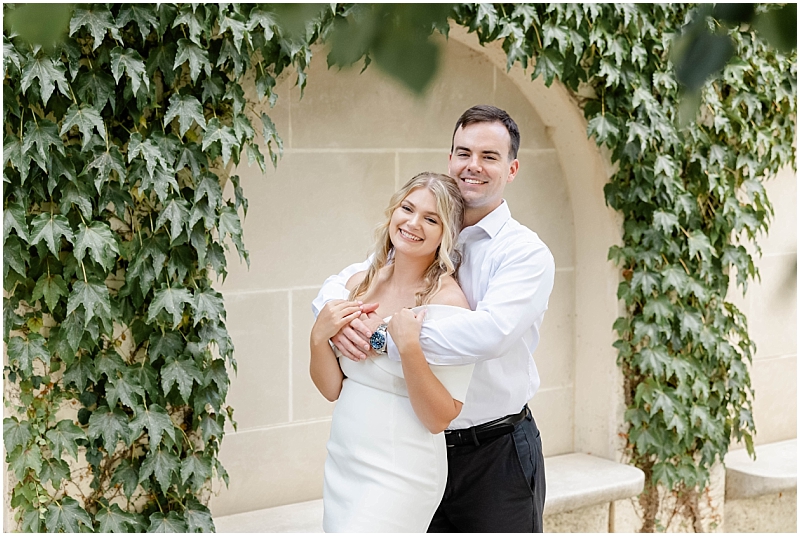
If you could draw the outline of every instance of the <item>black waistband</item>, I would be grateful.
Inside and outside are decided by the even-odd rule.
[[[481,442],[503,435],[510,433],[514,430],[515,425],[527,417],[530,413],[526,404],[520,413],[510,415],[485,423],[464,429],[449,430],[445,430],[445,436],[447,447],[464,446],[480,446]]]

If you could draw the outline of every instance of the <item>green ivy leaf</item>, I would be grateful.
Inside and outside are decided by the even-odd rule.
[[[175,69],[187,62],[189,63],[189,69],[192,82],[196,82],[201,70],[205,72],[207,76],[210,75],[212,67],[206,49],[186,39],[179,39],[177,43],[178,46],[176,58],[173,67]]]
[[[135,491],[139,483],[139,476],[137,470],[129,460],[123,460],[114,470],[113,476],[111,480],[112,485],[118,484],[122,486],[124,494],[129,500]]]
[[[21,83],[22,91],[26,93],[34,80],[38,80],[42,99],[45,106],[46,106],[57,84],[60,92],[69,98],[69,93],[68,86],[63,65],[54,61],[46,56],[42,55],[36,58],[28,57],[23,67],[22,72]]]
[[[195,121],[204,131],[206,127],[206,123],[200,102],[194,97],[190,95],[182,96],[174,93],[170,98],[170,102],[164,120],[164,124],[169,124],[173,119],[178,118],[179,122],[179,133],[182,137]]]
[[[88,72],[81,72],[77,78],[74,87],[77,94],[81,101],[90,102],[97,110],[102,111],[107,103],[111,105],[112,111],[114,111],[116,106],[115,85],[114,79],[108,74],[101,69],[94,69]]]
[[[160,227],[169,221],[170,223],[170,234],[171,242],[174,242],[182,232],[188,222],[189,214],[188,203],[182,199],[172,199],[168,205],[163,209],[156,222],[156,226]]]
[[[208,289],[201,292],[196,292],[192,301],[192,307],[194,314],[194,326],[203,319],[210,319],[214,321],[224,317],[225,311],[221,294],[211,289]]]
[[[36,333],[29,333],[27,338],[19,337],[13,337],[9,339],[7,349],[9,361],[14,362],[16,361],[20,369],[27,375],[33,374],[33,360],[38,358],[49,367],[51,357],[50,353],[46,346],[46,342],[43,336]]]
[[[172,42],[168,43],[163,43],[159,46],[151,48],[147,59],[146,66],[147,75],[152,78],[156,70],[160,70],[167,84],[171,85],[175,77],[175,59],[177,47],[175,43]]]
[[[192,303],[192,297],[190,293],[187,289],[178,286],[170,288],[163,288],[155,292],[154,298],[149,307],[147,321],[150,322],[154,321],[159,312],[165,311],[173,316],[173,329],[180,323],[183,312],[184,306]]]
[[[54,501],[48,505],[44,523],[50,532],[56,532],[61,531],[69,533],[77,533],[82,531],[81,525],[84,525],[91,530],[92,524],[92,520],[88,513],[82,508],[76,500],[69,497],[64,497],[60,502]]]
[[[152,7],[145,4],[123,4],[117,17],[117,24],[120,29],[125,27],[130,22],[135,22],[142,37],[143,42],[147,39],[152,29],[158,31],[158,21]]]
[[[189,359],[182,360],[176,359],[168,362],[161,372],[161,381],[164,392],[168,394],[173,385],[177,384],[178,389],[181,396],[184,401],[188,401],[192,391],[192,387],[193,383],[202,384],[202,374],[196,366],[193,360]]]
[[[58,134],[58,129],[56,125],[48,120],[40,119],[38,122],[28,121],[25,126],[25,132],[22,145],[22,151],[30,155],[39,165],[43,171],[47,171],[47,166],[48,154],[53,146],[57,151],[64,155],[64,145]],[[36,148],[36,153],[31,153],[30,149],[35,146]]]
[[[121,409],[117,408],[111,409],[107,406],[102,406],[93,412],[89,418],[88,438],[92,441],[102,436],[104,447],[107,452],[113,452],[119,440],[127,442],[129,437],[128,426],[129,425],[127,416]]]
[[[16,417],[11,417],[3,419],[3,440],[7,452],[12,452],[18,446],[25,447],[33,437],[30,423],[26,420],[20,422]]]
[[[92,281],[86,282],[79,280],[73,284],[73,290],[69,297],[67,305],[67,315],[76,310],[81,305],[85,313],[85,321],[87,325],[94,316],[109,321],[111,320],[111,308],[109,291],[105,283],[97,281]]]
[[[139,527],[139,521],[136,515],[124,511],[116,504],[111,504],[110,507],[102,506],[94,517],[99,523],[98,531],[105,533],[115,533],[136,532]]]
[[[211,478],[211,464],[209,459],[200,452],[196,452],[187,456],[181,463],[181,467],[180,471],[182,483],[186,484],[191,477],[193,481],[192,488],[197,491],[203,486],[207,479]]]
[[[653,224],[655,228],[660,230],[665,233],[669,233],[674,229],[678,229],[679,223],[677,216],[669,212],[658,210],[653,213]]]
[[[131,437],[138,438],[144,428],[147,428],[150,441],[149,442],[150,452],[160,446],[164,431],[174,441],[176,442],[175,427],[170,417],[162,407],[156,404],[152,404],[146,408],[137,407],[135,417],[130,421]]]
[[[535,68],[532,75],[532,79],[542,75],[546,86],[549,87],[555,78],[560,78],[564,70],[564,58],[561,52],[554,48],[547,48],[542,50],[536,58]],[[590,126],[591,129],[591,121]]]
[[[34,300],[44,298],[48,308],[52,313],[59,301],[59,297],[68,296],[69,292],[67,285],[63,278],[59,274],[53,275],[43,274],[36,283],[31,298]]]
[[[87,227],[84,223],[79,224],[79,230],[75,243],[74,254],[77,260],[81,261],[85,255],[88,249],[93,260],[108,270],[114,267],[117,257],[120,254],[117,242],[109,226],[98,221],[94,221]]]
[[[78,460],[78,447],[76,441],[79,439],[86,439],[86,435],[81,428],[75,425],[72,421],[67,419],[59,421],[55,428],[50,429],[45,434],[50,448],[53,455],[60,458],[65,449],[73,459]]]
[[[73,126],[77,126],[83,137],[83,141],[81,149],[83,152],[89,146],[93,132],[96,130],[102,139],[106,139],[106,132],[103,120],[98,110],[90,106],[81,106],[73,105],[67,110],[60,133],[62,136],[70,131]]]
[[[709,260],[712,253],[712,247],[707,236],[703,232],[699,230],[689,234],[688,242],[690,255],[693,256],[699,253],[704,260]]]
[[[587,134],[590,136],[594,136],[597,143],[600,144],[604,143],[609,146],[613,144],[619,134],[619,129],[617,119],[610,115],[606,114],[598,114],[588,121]]]
[[[52,458],[43,460],[42,470],[39,476],[40,482],[45,483],[51,481],[54,488],[59,489],[61,480],[69,479],[70,473],[69,465],[64,461],[59,459]]]
[[[159,357],[174,358],[181,353],[184,347],[183,341],[179,333],[170,331],[163,334],[155,332],[149,338],[150,343],[148,351],[150,363],[155,362]]]
[[[658,288],[659,282],[658,275],[644,270],[634,272],[631,282],[631,286],[633,290],[641,288],[643,294],[648,296],[651,295],[653,288]]]
[[[16,230],[17,235],[23,240],[29,242],[29,233],[26,218],[26,212],[24,206],[18,202],[7,205],[9,206],[3,210],[3,242],[7,237],[12,229]]]
[[[222,162],[224,166],[229,162],[233,148],[238,148],[238,141],[234,131],[231,127],[221,125],[217,118],[214,118],[208,122],[202,145],[202,150],[204,151],[213,144],[219,142],[222,150]]]
[[[139,404],[139,399],[134,395],[138,395],[144,400],[146,395],[142,386],[138,385],[131,376],[124,374],[121,377],[109,376],[109,382],[106,386],[106,395],[108,403],[110,407],[115,407],[119,399],[123,404],[129,408],[136,408]]]
[[[97,174],[94,181],[96,189],[100,194],[102,185],[107,181],[112,171],[116,171],[121,183],[126,178],[126,167],[122,155],[116,145],[112,145],[104,151],[99,151],[95,153],[94,157],[87,165],[83,173],[87,173],[90,169],[97,169]]]
[[[195,499],[189,499],[186,504],[184,514],[189,532],[215,532],[215,528],[210,510]]]
[[[90,9],[76,8],[70,21],[69,30],[69,35],[72,36],[82,27],[87,27],[94,40],[92,50],[96,50],[102,43],[107,32],[110,32],[113,38],[119,42],[121,38],[110,11],[106,8],[96,5],[91,5]],[[76,531],[67,531],[70,532],[78,532]]]
[[[149,452],[141,466],[139,479],[140,483],[154,475],[162,491],[166,492],[169,488],[171,484],[173,476],[178,472],[180,464],[177,456],[170,451],[158,448]],[[179,532],[185,532],[185,527],[184,530]]]
[[[115,47],[111,52],[111,72],[118,85],[123,72],[127,74],[131,81],[132,89],[134,95],[138,95],[140,86],[143,83],[146,88],[149,89],[149,78],[146,74],[145,64],[141,56],[136,50],[130,49],[124,49],[120,47]]]
[[[166,517],[165,515],[159,512],[155,512],[150,517],[150,525],[147,531],[149,533],[187,533],[187,525],[179,515],[173,511],[169,511]]]
[[[89,381],[96,382],[97,378],[95,371],[90,358],[81,356],[66,368],[63,379],[66,387],[73,382],[79,390],[84,390]],[[83,334],[82,328],[80,333]]]
[[[169,167],[162,153],[162,149],[150,139],[144,140],[138,132],[131,135],[128,146],[128,163],[131,163],[138,155],[145,160],[148,173],[150,177],[153,177],[154,172],[159,164],[166,169]]]
[[[229,235],[236,246],[240,257],[246,260],[249,268],[249,257],[243,243],[241,223],[238,215],[233,207],[229,206],[225,206],[220,211],[219,221],[218,226],[220,241],[224,240],[225,236]]]
[[[18,479],[23,479],[29,469],[32,469],[35,475],[41,473],[43,460],[42,459],[41,450],[37,445],[26,446],[18,446],[7,455],[9,466],[14,472]]]
[[[74,243],[74,235],[65,216],[46,213],[42,213],[32,220],[32,236],[29,244],[33,246],[44,240],[48,248],[57,257],[60,250],[61,237],[64,237],[69,243]]]

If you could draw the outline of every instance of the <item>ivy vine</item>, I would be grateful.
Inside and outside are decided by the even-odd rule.
[[[312,44],[332,14],[329,8],[297,34],[285,35],[272,12],[254,5],[93,4],[77,7],[70,18],[68,38],[51,54],[8,33],[3,34],[3,149],[4,337],[8,354],[6,403],[14,415],[3,420],[3,437],[13,482],[10,499],[19,528],[26,531],[177,532],[213,531],[213,521],[206,505],[212,478],[229,479],[217,456],[227,421],[233,423],[232,409],[225,404],[230,367],[236,367],[221,294],[211,288],[212,273],[225,277],[228,242],[246,262],[240,216],[248,211],[238,176],[229,174],[244,154],[264,170],[266,162],[255,137],[257,124],[274,165],[283,145],[266,111],[276,102],[275,79],[287,66],[294,66],[302,89]],[[223,187],[228,179],[234,184],[234,199],[224,199]],[[244,87],[254,85],[259,102],[248,101]]]
[[[796,52],[785,54],[767,45],[751,30],[728,30],[736,51],[718,78],[702,86],[699,118],[682,129],[679,119],[679,89],[670,59],[670,44],[696,15],[694,6],[682,4],[621,5],[599,4],[558,4],[544,5],[482,4],[457,7],[455,21],[476,32],[482,44],[501,39],[510,66],[533,64],[532,79],[540,75],[548,86],[557,78],[578,98],[588,123],[588,135],[609,148],[617,170],[605,188],[606,203],[624,216],[623,245],[610,248],[609,257],[623,272],[617,295],[626,305],[626,314],[616,320],[618,360],[625,380],[627,449],[631,462],[646,473],[645,491],[640,497],[644,532],[664,528],[657,516],[663,499],[658,484],[676,495],[698,528],[698,495],[707,483],[711,466],[725,457],[732,438],[743,441],[752,455],[755,429],[752,413],[753,393],[748,368],[756,348],[748,335],[746,318],[726,297],[731,277],[743,290],[759,273],[745,244],[753,242],[755,255],[760,253],[755,237],[767,231],[772,209],[762,184],[782,167],[795,164],[794,136],[796,120]],[[714,32],[719,25],[705,12],[703,22]]]
[[[224,403],[233,357],[221,295],[211,288],[211,274],[225,275],[225,251],[231,241],[246,262],[239,213],[246,214],[248,203],[232,170],[242,157],[265,168],[254,125],[258,123],[274,166],[283,147],[267,111],[275,102],[275,77],[292,64],[303,89],[313,43],[356,20],[392,20],[400,30],[404,23],[393,12],[344,4],[315,9],[300,23],[281,25],[275,9],[250,5],[89,5],[74,10],[67,39],[51,54],[4,32],[4,339],[9,359],[5,372],[13,416],[3,421],[7,460],[15,477],[11,503],[23,531],[193,531],[214,529],[206,503],[211,477],[227,478],[217,456],[232,410]],[[588,135],[609,148],[618,169],[605,189],[606,202],[624,216],[623,244],[608,253],[623,273],[618,293],[627,310],[614,324],[625,383],[628,456],[646,475],[643,531],[658,529],[659,484],[691,503],[708,480],[710,465],[723,458],[733,437],[753,449],[752,390],[747,366],[754,352],[744,315],[725,299],[732,276],[743,289],[759,273],[745,244],[767,230],[772,209],[762,184],[782,166],[795,165],[796,54],[776,52],[746,28],[728,30],[737,52],[718,78],[703,85],[699,119],[683,128],[677,122],[679,90],[670,60],[670,44],[695,15],[691,5],[461,4],[452,9],[452,20],[476,32],[481,44],[501,40],[510,67],[518,62],[549,85],[557,79],[578,99],[588,122]],[[379,34],[359,30],[356,49],[336,48],[348,43],[333,34],[331,63],[350,64],[366,55],[396,77],[402,72]],[[447,31],[438,8],[427,22],[423,10],[410,10],[413,32]],[[434,61],[424,63],[413,87],[424,87]],[[222,188],[228,179],[234,184],[234,199],[223,199]],[[251,83],[260,102],[249,102],[244,87]],[[715,20],[702,15],[712,31]]]

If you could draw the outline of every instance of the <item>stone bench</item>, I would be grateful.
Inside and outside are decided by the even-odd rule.
[[[636,496],[643,490],[644,475],[639,469],[582,453],[574,453],[545,458],[547,490],[544,523],[546,532],[604,532],[608,531],[610,505],[615,501]],[[315,500],[215,518],[216,532],[322,532],[322,500]]]
[[[757,460],[751,460],[745,449],[729,452],[725,459],[726,472],[725,501],[725,532],[795,532],[797,528],[797,439],[755,446]]]

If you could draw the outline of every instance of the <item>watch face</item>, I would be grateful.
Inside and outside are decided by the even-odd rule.
[[[386,339],[385,334],[379,331],[375,331],[370,339],[370,346],[376,350],[379,350],[384,347]]]

